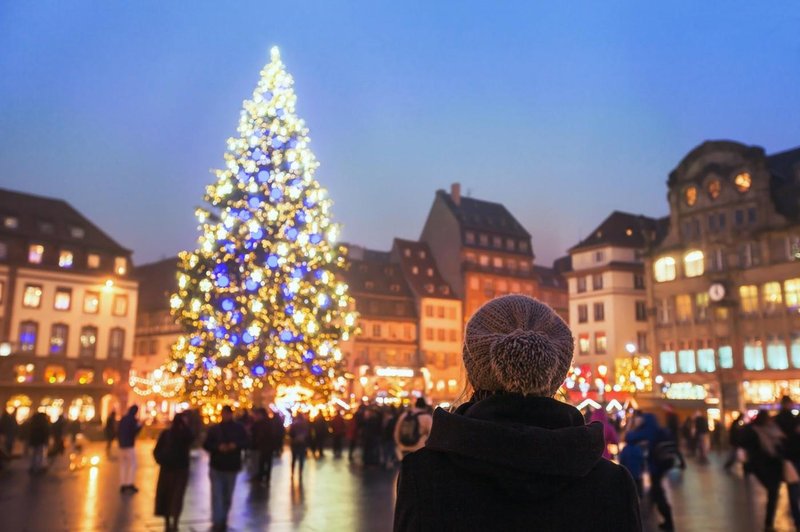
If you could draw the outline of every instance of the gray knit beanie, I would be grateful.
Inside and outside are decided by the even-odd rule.
[[[466,327],[463,357],[468,379],[475,390],[512,392],[536,396],[553,396],[565,379],[571,363],[573,354],[573,337],[567,324],[547,305],[533,298],[522,295],[507,295],[492,300],[483,305],[470,319]]]

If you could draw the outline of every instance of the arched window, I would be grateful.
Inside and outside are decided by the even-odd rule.
[[[93,358],[96,356],[97,336],[98,332],[97,327],[90,326],[86,326],[81,329],[80,340],[80,348],[79,355],[82,357]]]
[[[702,275],[704,272],[704,256],[702,251],[698,250],[694,250],[688,252],[684,257],[684,270],[686,277],[696,277]]]
[[[52,324],[50,339],[50,354],[64,355],[66,353],[68,334],[68,325],[61,323]]]
[[[662,282],[674,280],[676,277],[676,260],[672,257],[663,257],[655,261],[654,268],[654,275],[657,282]]]
[[[33,321],[25,321],[20,324],[19,333],[19,343],[21,351],[30,352],[35,352],[38,333],[38,323]]]
[[[125,332],[123,328],[112,328],[110,332],[108,359],[119,359],[123,357],[124,350]]]

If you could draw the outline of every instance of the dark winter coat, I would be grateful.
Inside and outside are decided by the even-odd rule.
[[[30,424],[30,429],[28,437],[28,442],[30,446],[34,447],[48,444],[50,435],[50,423],[47,415],[41,412],[38,412],[32,416]]]
[[[118,443],[120,448],[132,448],[134,445],[135,439],[142,427],[138,423],[133,413],[129,413],[122,417],[119,423],[118,432]]]
[[[241,451],[247,447],[248,443],[248,438],[245,429],[241,424],[234,421],[229,421],[217,424],[210,428],[207,434],[203,447],[209,452],[210,456],[209,464],[211,468],[220,471],[237,472],[241,469],[242,465]],[[235,443],[236,449],[231,451],[223,452],[219,451],[219,446],[224,443]]]
[[[800,434],[798,434],[798,418],[790,410],[782,409],[774,418],[775,422],[780,428],[786,438],[784,446],[784,453],[786,458],[794,462],[800,461]]]
[[[630,475],[625,469],[601,457],[604,447],[603,426],[598,423],[586,425],[579,411],[571,406],[552,399],[499,394],[480,401],[463,405],[453,414],[437,409],[434,413],[431,433],[425,448],[404,457],[399,479],[394,531],[481,531],[492,530],[515,531],[641,531],[641,525],[636,487]]]
[[[190,452],[194,437],[191,431],[188,427],[172,427],[161,432],[153,451],[154,456],[162,469],[174,470],[181,469],[188,469],[190,464]]]
[[[269,419],[265,418],[266,419],[260,419],[254,422],[251,428],[252,440],[252,448],[260,452],[268,453],[273,451],[276,446],[277,438],[275,432],[274,424]]]

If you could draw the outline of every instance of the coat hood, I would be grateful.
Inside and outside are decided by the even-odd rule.
[[[571,406],[549,398],[504,394],[497,394],[480,401],[463,404],[454,414],[438,409],[434,412],[432,429],[426,445],[427,449],[444,453],[460,467],[482,476],[512,497],[535,498],[546,498],[554,495],[564,487],[585,477],[600,461],[605,444],[602,425],[598,422],[586,425],[580,412]]]

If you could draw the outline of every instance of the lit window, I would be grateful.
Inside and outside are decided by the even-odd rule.
[[[469,286],[471,290],[478,290],[479,288],[479,278],[472,275],[469,279]]]
[[[470,244],[474,244],[475,242],[475,233],[471,231],[466,231],[465,236],[466,243]]]
[[[125,333],[124,329],[120,328],[112,328],[110,332],[108,359],[123,358]]]
[[[662,257],[655,262],[654,267],[654,275],[657,282],[664,282],[674,280],[676,277],[676,260],[672,257]]]
[[[84,298],[83,312],[89,314],[96,314],[99,312],[100,302],[100,293],[95,291],[86,291]]]
[[[795,368],[800,368],[800,333],[793,333],[791,336],[791,354],[792,366]]]
[[[510,251],[514,251],[516,246],[515,247],[515,242],[513,239],[509,238],[506,241],[506,249]]]
[[[699,349],[697,352],[697,367],[700,372],[706,372],[708,373],[716,371],[715,358],[715,353],[714,349],[707,349]]]
[[[679,368],[681,372],[686,373],[695,373],[696,371],[695,354],[694,350],[686,349],[678,351],[678,358]]]
[[[91,269],[96,269],[100,267],[100,256],[97,254],[89,254],[87,258],[87,267]]]
[[[765,369],[765,364],[762,343],[757,340],[746,342],[744,346],[744,366],[746,370],[760,371]]]
[[[721,368],[728,369],[733,368],[733,350],[731,346],[722,346],[718,348],[719,363]]]
[[[697,188],[694,186],[690,186],[684,191],[684,195],[685,201],[688,206],[692,206],[696,204],[697,198]]]
[[[18,218],[12,216],[8,216],[4,218],[4,226],[9,229],[15,229],[17,228],[19,223]]]
[[[80,340],[80,350],[79,355],[82,357],[95,357],[97,340],[97,327],[87,326],[81,329]]]
[[[56,289],[54,303],[54,309],[57,310],[63,310],[61,311],[69,310],[71,306],[71,301],[72,289],[60,287]]]
[[[42,286],[38,285],[26,285],[25,290],[23,294],[23,306],[27,308],[39,308],[41,304],[42,292]]]
[[[503,262],[502,258],[498,257],[493,257],[492,261],[493,265],[494,268],[498,268],[498,269],[503,267]]]
[[[522,260],[524,261],[520,261],[519,267],[522,272],[526,272],[530,271],[531,265],[532,264],[528,261]]]
[[[580,354],[585,355],[589,353],[590,347],[590,339],[588,333],[580,333],[579,336],[578,345]]]
[[[705,320],[708,318],[709,296],[708,292],[701,292],[696,294],[695,299],[695,317],[699,320]]]
[[[686,294],[682,294],[675,297],[676,308],[676,318],[678,322],[687,322],[691,321],[693,316],[692,310],[692,299],[690,295]]]
[[[492,240],[493,247],[500,248],[502,247],[502,238],[498,236],[494,236]]]
[[[116,257],[114,264],[114,270],[117,275],[125,275],[127,271],[127,261],[125,257]]]
[[[85,232],[83,228],[81,227],[76,226],[72,226],[70,229],[70,233],[73,238],[77,239],[81,239],[85,236]]]
[[[788,309],[795,310],[800,309],[800,278],[795,278],[784,281],[785,304]]]
[[[103,382],[108,385],[112,385],[120,381],[120,372],[110,368],[103,371]]]
[[[779,370],[788,369],[789,365],[788,354],[786,345],[781,337],[774,337],[767,343],[767,364],[769,368]]]
[[[56,365],[49,365],[45,367],[44,378],[45,382],[52,384],[59,383],[63,383],[66,379],[66,373],[64,367]]]
[[[33,244],[29,246],[28,261],[33,264],[41,264],[44,251],[44,246],[39,244]]]
[[[77,383],[83,385],[87,384],[91,384],[94,380],[94,371],[90,369],[86,369],[82,368],[77,370],[75,374],[75,379]]]
[[[479,264],[482,266],[488,266],[489,264],[489,257],[486,255],[480,255],[479,258]]]
[[[24,352],[34,352],[36,349],[36,344],[38,333],[38,323],[30,321],[25,321],[20,324],[19,337],[20,350]]]
[[[698,250],[694,250],[687,253],[684,257],[684,269],[686,277],[696,277],[702,275],[704,271],[704,256],[702,251]]]
[[[605,354],[607,349],[607,338],[605,332],[596,332],[595,335],[595,354]]]
[[[61,250],[59,257],[59,267],[66,268],[72,267],[73,263],[73,252],[66,250]]]
[[[718,198],[721,192],[721,181],[715,178],[710,181],[707,186],[708,195],[712,199]]]
[[[27,364],[23,365],[22,364],[14,366],[15,379],[17,383],[28,383],[33,381],[33,375],[35,367],[33,364]]]
[[[758,302],[758,291],[756,285],[745,285],[739,287],[741,310],[746,314],[750,314],[758,312],[759,307]]]
[[[432,305],[425,305],[424,310],[425,308],[425,316],[428,317],[433,317],[434,315],[434,310]]]
[[[778,282],[771,282],[763,284],[762,288],[762,296],[765,310],[768,312],[775,312],[781,307],[782,301],[781,284]]]
[[[50,354],[62,355],[65,354],[67,344],[68,332],[68,326],[65,324],[53,324],[51,329],[50,342]]]
[[[677,366],[676,355],[675,351],[662,351],[659,356],[661,372],[665,374],[672,374],[677,373]]]
[[[734,177],[734,183],[738,191],[742,193],[747,192],[751,188],[752,180],[751,175],[747,172],[743,172]]]

